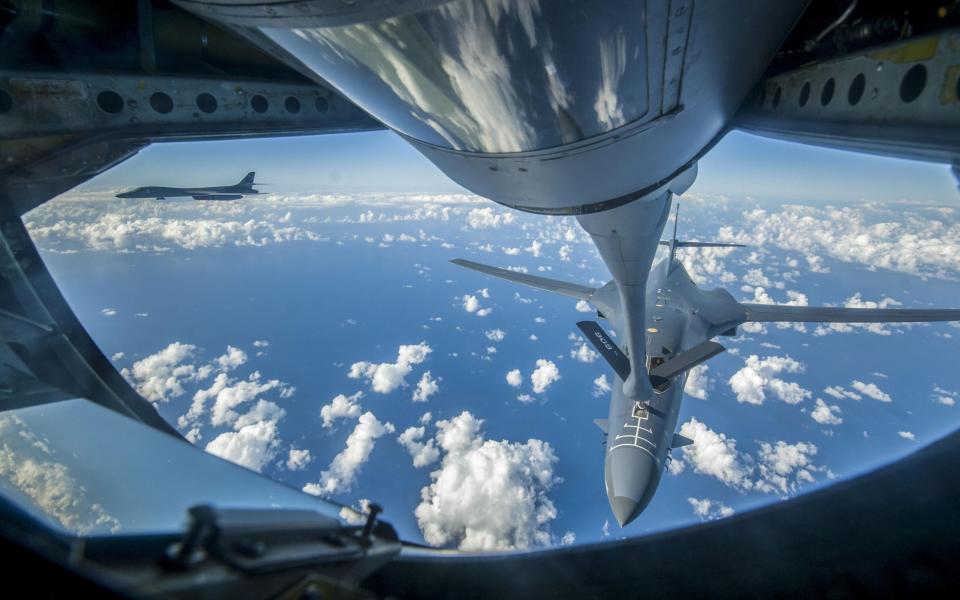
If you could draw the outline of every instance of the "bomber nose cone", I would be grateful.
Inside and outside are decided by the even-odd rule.
[[[610,504],[615,517],[620,526],[624,526],[636,518],[640,512],[640,506],[639,502],[630,498],[622,496],[616,496],[610,499]]]
[[[609,502],[615,517],[620,525],[624,526],[633,521],[646,507],[652,498],[659,482],[660,472],[654,458],[640,447],[625,445],[608,452],[605,462],[605,480]]]

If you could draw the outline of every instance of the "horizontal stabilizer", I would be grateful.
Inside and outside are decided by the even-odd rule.
[[[960,309],[883,309],[861,308],[818,307],[754,304],[741,304],[746,314],[746,321],[755,322],[786,322],[859,323],[960,321]]]
[[[696,248],[711,247],[720,247],[741,248],[746,246],[742,244],[728,243],[712,242],[684,241],[678,240],[675,243],[675,247],[679,248],[684,247],[692,247]],[[665,246],[671,246],[671,240],[661,240],[658,244]]]
[[[585,336],[614,370],[621,380],[625,381],[628,377],[630,373],[630,363],[626,356],[607,333],[603,329],[599,324],[593,321],[582,321],[577,323],[578,328],[582,331]]]
[[[596,290],[590,287],[527,274],[490,266],[463,259],[453,259],[451,263],[496,277],[543,290],[560,294],[588,301]]]
[[[685,446],[693,444],[695,441],[678,433],[673,436],[671,443],[671,449],[679,448]]]
[[[662,363],[650,371],[651,378],[669,379],[693,368],[725,350],[724,346],[716,342],[706,341],[685,351]]]
[[[608,419],[603,419],[599,418],[593,421],[605,434],[608,429]]]

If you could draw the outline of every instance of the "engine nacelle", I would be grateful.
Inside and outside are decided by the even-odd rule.
[[[401,135],[456,182],[478,194],[517,209],[543,214],[583,214],[602,211],[662,192],[671,181],[689,168],[720,136],[807,4],[806,0],[747,0],[733,4],[718,0],[609,0],[587,4],[578,0],[433,1],[401,0],[350,3],[278,0],[180,0],[180,6],[246,31],[247,37],[274,51],[286,51],[288,60],[337,88],[342,94]]]
[[[237,200],[243,198],[243,195],[239,194],[205,194],[201,195],[194,195],[193,199],[197,200],[212,201],[222,201]]]

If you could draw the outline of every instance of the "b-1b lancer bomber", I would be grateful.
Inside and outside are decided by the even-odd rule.
[[[720,247],[738,246],[724,243],[683,241],[676,239],[676,216],[672,240],[658,242],[670,248],[668,254],[644,279],[642,255],[631,248],[630,236],[602,236],[602,226],[580,216],[580,223],[591,233],[615,279],[598,289],[493,267],[458,258],[451,262],[489,275],[589,302],[597,311],[598,318],[606,319],[624,342],[622,346],[596,321],[582,321],[576,325],[615,371],[608,417],[594,421],[605,433],[604,480],[612,511],[622,527],[635,519],[651,501],[673,449],[694,443],[676,432],[684,386],[689,370],[726,350],[714,337],[736,335],[738,326],[747,322],[832,322],[851,323],[960,321],[960,309],[878,309],[795,306],[740,303],[725,289],[704,290],[697,287],[676,255],[677,248]],[[665,211],[656,231],[661,231],[667,215]]]
[[[130,191],[117,194],[117,198],[147,199],[151,198],[160,200],[179,197],[191,197],[195,200],[210,201],[221,201],[238,200],[247,195],[255,195],[261,193],[253,188],[255,172],[249,172],[241,181],[234,185],[222,186],[185,188],[154,186],[140,187]]]

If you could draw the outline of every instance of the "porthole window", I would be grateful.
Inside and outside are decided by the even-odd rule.
[[[172,98],[164,92],[157,92],[150,96],[150,106],[157,112],[163,114],[169,113],[173,110],[174,106]]]
[[[252,97],[250,101],[251,108],[256,112],[262,114],[268,110],[269,104],[267,100],[264,96],[257,94]]]
[[[301,105],[298,99],[292,96],[286,98],[284,105],[287,112],[292,114],[296,114],[300,112]]]
[[[116,114],[122,111],[124,104],[122,97],[116,92],[109,90],[104,90],[97,95],[97,105],[105,112],[112,114]]]
[[[865,76],[861,73],[854,77],[850,85],[848,92],[848,103],[852,106],[858,104],[862,97],[865,90]]]
[[[835,82],[834,78],[829,78],[822,89],[820,101],[822,106],[826,107],[831,101],[834,95],[835,89]]]
[[[196,105],[201,111],[208,114],[216,111],[218,106],[217,100],[210,93],[200,93],[196,99]]]
[[[916,100],[921,94],[925,88],[927,77],[927,71],[925,65],[918,64],[911,67],[904,76],[901,82],[900,89],[900,97],[903,102],[910,103]]]

